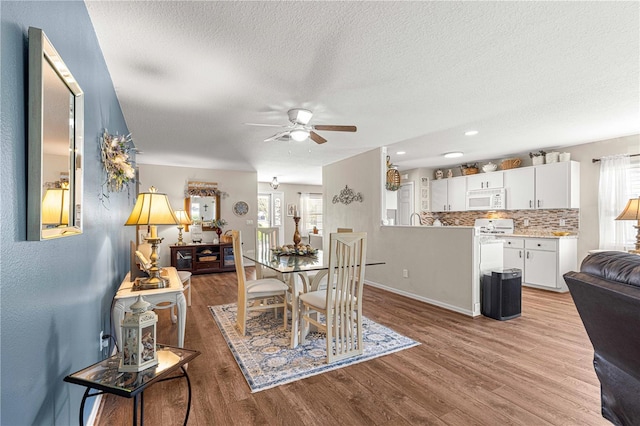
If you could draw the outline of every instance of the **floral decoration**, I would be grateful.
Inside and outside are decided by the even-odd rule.
[[[546,154],[547,153],[543,150],[539,150],[538,152],[530,152],[529,154],[530,158],[532,158],[542,156],[544,157]]]
[[[130,134],[125,136],[111,135],[105,130],[101,138],[101,154],[107,176],[106,184],[109,192],[120,192],[127,188],[129,183],[134,181],[135,177],[135,170],[131,163],[130,152],[132,146],[132,142]]]

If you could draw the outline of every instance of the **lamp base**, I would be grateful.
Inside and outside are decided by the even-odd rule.
[[[183,237],[182,233],[183,227],[181,226],[178,227],[179,231],[178,240],[174,245],[179,246],[185,245],[185,242],[183,241]]]
[[[132,291],[137,291],[144,290],[165,288],[169,287],[169,280],[165,278],[161,277],[150,277],[146,278],[140,278],[136,279],[132,288]]]

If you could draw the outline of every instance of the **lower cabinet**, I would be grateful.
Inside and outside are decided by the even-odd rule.
[[[223,243],[221,244],[202,244],[174,246],[170,246],[171,252],[171,265],[179,270],[189,271],[195,274],[235,271],[232,243]]]
[[[504,267],[521,269],[523,273],[522,285],[564,292],[569,291],[563,278],[564,273],[577,270],[577,238],[543,238],[515,237],[513,238],[505,238],[504,251]]]

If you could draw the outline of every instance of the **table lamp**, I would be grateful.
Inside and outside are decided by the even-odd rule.
[[[634,227],[637,231],[636,237],[635,250],[629,250],[630,253],[640,254],[640,197],[630,199],[622,213],[615,220],[634,220],[638,222]]]
[[[157,236],[157,225],[175,225],[179,223],[171,207],[166,194],[158,193],[155,187],[151,187],[148,192],[139,194],[135,204],[131,213],[125,224],[127,226],[150,225],[150,236],[145,238],[151,245],[151,251],[150,260],[151,266],[148,271],[149,277],[142,279],[134,285],[133,290],[155,289],[168,287],[168,280],[160,276],[160,269],[158,266],[158,257],[157,250],[158,244],[164,239]]]
[[[191,225],[191,220],[188,215],[186,211],[182,210],[175,210],[175,215],[178,220],[178,228],[179,232],[178,241],[175,245],[185,245],[182,235],[183,230],[185,225]]]
[[[67,226],[69,223],[69,193],[68,184],[64,183],[60,188],[48,188],[42,202],[42,225],[55,226]]]

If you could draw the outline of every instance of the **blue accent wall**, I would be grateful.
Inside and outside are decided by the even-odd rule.
[[[100,158],[99,137],[105,127],[111,133],[127,134],[128,130],[84,1],[9,1],[1,0],[0,5],[1,28],[0,173],[0,330],[1,386],[0,425],[62,425],[77,424],[79,407],[84,388],[63,382],[65,376],[107,357],[108,351],[99,351],[98,338],[101,329],[109,333],[112,298],[128,269],[129,240],[135,239],[135,228],[123,226],[135,200],[133,191],[112,194],[104,205],[99,198],[105,176]],[[58,51],[85,93],[84,201],[83,206],[84,231],[82,235],[37,242],[26,240],[27,177],[27,114],[28,30],[30,26],[41,28]],[[85,410],[88,415],[93,403],[93,397]]]

